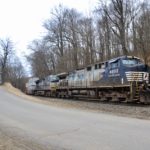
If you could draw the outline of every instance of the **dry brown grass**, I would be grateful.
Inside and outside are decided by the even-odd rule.
[[[5,89],[10,92],[10,93],[15,94],[15,95],[27,100],[31,100],[35,102],[41,102],[41,103],[43,102],[38,99],[32,96],[28,95],[27,95],[20,90],[12,86],[10,82],[9,84],[8,82],[4,84],[3,87]]]

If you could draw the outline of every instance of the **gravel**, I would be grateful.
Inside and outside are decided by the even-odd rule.
[[[35,97],[38,99],[49,103],[49,105],[51,105],[59,107],[63,107],[70,108],[79,109],[87,111],[92,111],[96,112],[112,114],[122,116],[137,118],[141,119],[145,119],[149,120],[150,118],[150,105],[145,105],[135,104],[137,105],[129,104],[119,103],[108,102],[88,101],[80,100],[82,101],[77,100],[61,99],[51,98],[39,97]]]

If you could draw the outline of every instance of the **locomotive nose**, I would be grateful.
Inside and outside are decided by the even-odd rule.
[[[148,66],[144,64],[141,64],[136,66],[137,70],[137,71],[146,72],[148,71]]]
[[[150,73],[150,68],[146,63],[145,66],[145,71]]]

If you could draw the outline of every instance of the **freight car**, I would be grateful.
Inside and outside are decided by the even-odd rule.
[[[65,75],[64,76],[64,77],[60,79],[61,75],[55,75],[57,76],[57,80],[55,80],[54,89],[56,90],[49,89],[49,96],[54,95],[52,96],[63,97],[71,97],[82,98],[95,99],[103,101],[122,101],[129,102],[148,103],[148,98],[149,91],[148,87],[149,81],[149,67],[143,63],[143,61],[139,58],[132,56],[122,56],[103,62],[94,64],[81,69],[75,70]],[[39,86],[42,88],[40,89],[43,93],[43,95],[47,95],[46,92],[47,90],[39,84],[43,83],[40,79],[37,83],[37,90]],[[50,88],[53,84],[53,81],[51,81],[47,83]]]

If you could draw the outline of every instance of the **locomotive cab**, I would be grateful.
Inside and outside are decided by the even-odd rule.
[[[136,57],[130,56],[122,56],[108,61],[108,65],[105,71],[104,79],[102,80],[105,80],[107,84],[116,84],[114,85],[121,84],[127,84],[125,85],[132,83],[130,82],[147,83],[149,82],[149,76],[147,64],[146,66],[141,59]]]
[[[122,67],[121,69],[123,73],[122,81],[123,79],[126,82],[131,82],[146,83],[148,84],[149,80],[149,76],[147,64],[146,66],[143,61],[140,59],[136,57],[127,56],[129,57],[123,58],[121,60]]]
[[[56,90],[57,86],[57,84],[59,81],[59,77],[55,75],[51,75],[47,77],[46,76],[47,83],[46,81],[47,87],[51,90]]]

